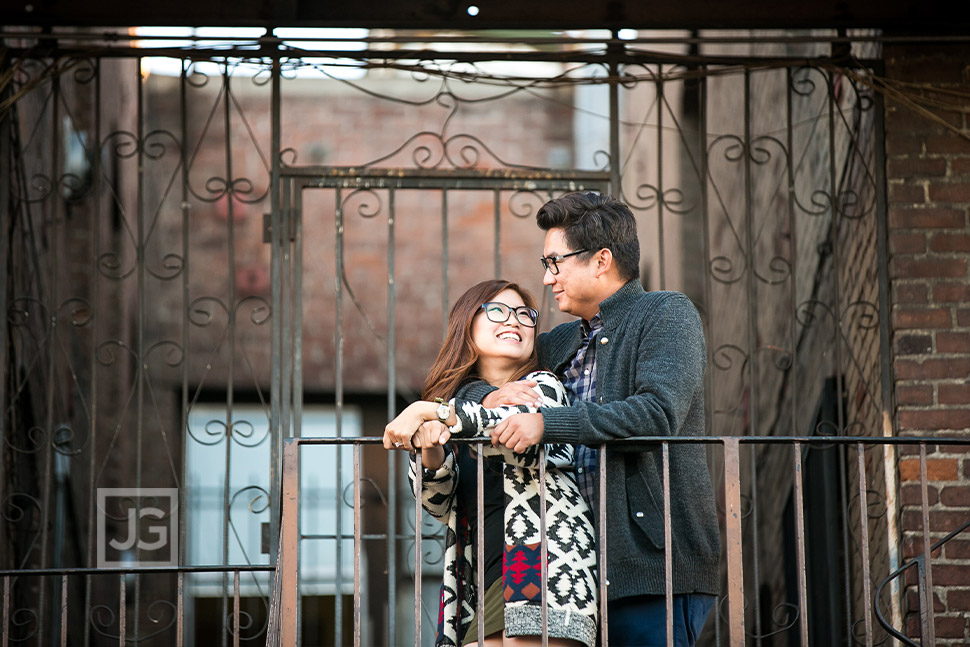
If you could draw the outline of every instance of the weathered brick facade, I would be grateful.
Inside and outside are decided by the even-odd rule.
[[[930,110],[944,125],[892,99],[886,103],[886,138],[889,217],[890,280],[892,288],[893,368],[896,426],[901,436],[970,436],[970,186],[970,125],[967,121],[967,94],[970,90],[970,48],[963,46],[925,48],[914,46],[887,46],[885,50],[886,76],[894,82],[914,84],[908,91],[931,101]],[[970,637],[970,541],[963,532],[933,554],[934,609],[937,645],[966,645]],[[927,460],[929,516],[932,541],[936,542],[970,518],[970,462],[966,447],[929,446]],[[905,558],[910,559],[923,552],[920,476],[918,449],[901,452],[899,471]],[[918,631],[918,601],[910,574],[908,597],[910,632]],[[923,83],[933,84],[933,92],[919,89]]]

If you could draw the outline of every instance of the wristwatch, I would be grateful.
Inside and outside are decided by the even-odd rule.
[[[441,398],[436,398],[433,400],[439,404],[435,412],[438,420],[447,426],[447,422],[451,415],[451,410],[449,404]]]

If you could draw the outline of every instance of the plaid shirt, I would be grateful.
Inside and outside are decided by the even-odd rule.
[[[563,383],[570,395],[572,401],[595,401],[596,361],[596,347],[591,342],[603,328],[603,320],[598,313],[588,322],[581,319],[581,329],[584,335],[583,341],[569,367],[565,370]],[[596,496],[595,490],[598,450],[584,445],[575,445],[575,462],[578,488],[592,511]]]

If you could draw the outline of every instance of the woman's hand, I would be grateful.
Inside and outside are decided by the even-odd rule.
[[[446,426],[438,420],[424,422],[411,439],[412,446],[421,449],[422,465],[428,469],[437,469],[444,462],[445,452],[443,447],[448,441],[451,435]]]
[[[408,406],[396,417],[386,425],[383,437],[383,444],[386,449],[403,449],[409,451],[413,450],[411,439],[425,421],[435,418],[434,410],[436,406],[433,402],[419,401]]]

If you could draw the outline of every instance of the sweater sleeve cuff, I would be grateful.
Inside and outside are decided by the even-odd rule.
[[[470,401],[481,404],[484,398],[493,391],[497,390],[497,388],[488,384],[487,382],[481,380],[470,383],[464,386],[459,389],[455,396],[457,399]]]
[[[547,442],[578,444],[584,443],[587,439],[582,438],[581,429],[578,412],[575,408],[567,406],[553,408],[543,407],[540,411],[543,416],[543,442]]]

